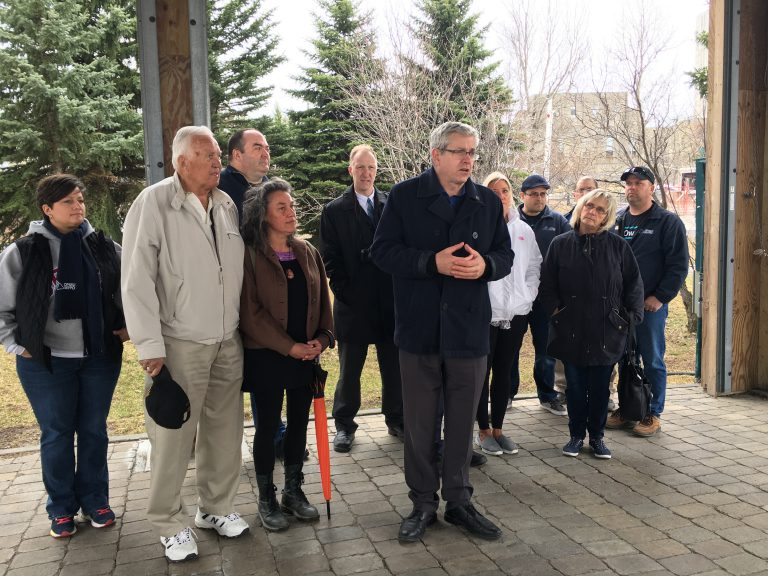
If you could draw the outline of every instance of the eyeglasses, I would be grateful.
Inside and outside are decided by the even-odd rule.
[[[583,205],[583,210],[588,211],[592,211],[596,212],[599,216],[604,216],[609,212],[604,208],[590,202]]]
[[[470,159],[478,159],[479,157],[476,149],[472,149],[468,150],[461,148],[459,149],[441,148],[442,151],[446,152],[462,157],[467,157]]]
[[[535,198],[543,198],[547,196],[549,192],[546,191],[542,192],[524,192],[524,194],[530,197]]]

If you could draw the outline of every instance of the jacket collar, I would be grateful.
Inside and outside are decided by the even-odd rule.
[[[551,209],[549,206],[545,206],[541,213],[537,216],[529,216],[523,212],[523,204],[521,203],[518,207],[518,212],[521,219],[529,218],[538,218],[541,220],[549,218],[553,218],[553,214]]]
[[[353,210],[356,204],[358,204],[353,186],[349,186],[340,197],[341,207],[345,210]],[[374,188],[373,196],[375,199],[375,204],[383,204],[386,200],[386,195],[377,188]]]
[[[187,194],[182,185],[177,173],[175,171],[173,177],[173,185],[174,193],[171,202],[171,207],[177,210],[180,210],[184,204]],[[211,200],[214,206],[223,205],[225,206],[230,205],[234,206],[234,203],[228,195],[217,188],[214,188],[211,193]]]
[[[455,213],[436,175],[434,168],[430,168],[419,176],[417,191],[417,197],[436,197],[427,209],[446,222],[451,222],[463,220],[485,205],[474,182],[469,178],[464,185],[465,198],[458,213]]]
[[[662,216],[661,211],[663,208],[653,199],[651,209],[650,207],[648,211],[647,218],[649,220],[659,219]],[[623,220],[629,211],[629,205],[620,210],[617,214],[617,220]]]

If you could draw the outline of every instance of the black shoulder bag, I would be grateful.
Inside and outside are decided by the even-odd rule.
[[[642,420],[650,413],[651,387],[645,375],[636,352],[636,336],[634,323],[630,321],[630,326],[625,353],[619,363],[618,393],[620,414],[625,420],[638,421]]]

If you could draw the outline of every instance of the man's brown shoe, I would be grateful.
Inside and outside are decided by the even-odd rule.
[[[616,410],[611,413],[607,419],[606,424],[606,428],[611,429],[615,429],[630,428],[635,424],[631,421],[623,418],[619,410]]]
[[[649,415],[634,426],[633,433],[638,436],[645,437],[649,437],[654,435],[661,430],[661,422],[659,417],[653,415]]]

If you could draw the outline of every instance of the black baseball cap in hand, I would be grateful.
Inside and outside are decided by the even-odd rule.
[[[634,176],[642,180],[643,179],[650,181],[653,185],[655,182],[655,178],[652,171],[648,168],[643,166],[635,166],[629,168],[622,174],[620,178],[622,182],[626,181],[629,176]]]
[[[178,429],[189,420],[191,410],[188,396],[178,383],[173,380],[167,367],[163,365],[160,372],[153,379],[153,383],[145,398],[145,403],[148,414],[159,426],[170,429]]]

